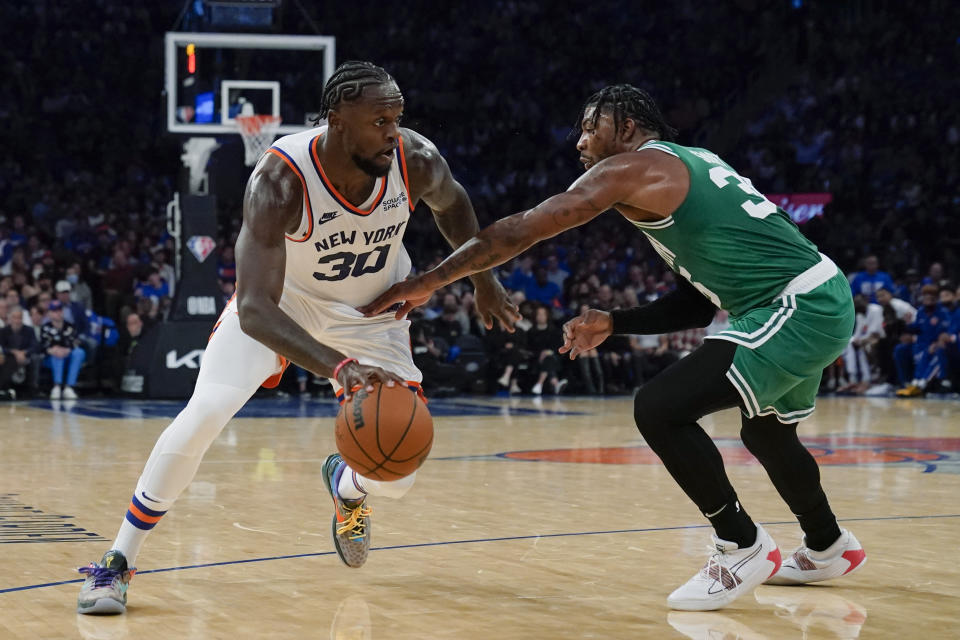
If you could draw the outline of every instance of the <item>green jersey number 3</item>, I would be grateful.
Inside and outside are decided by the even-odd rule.
[[[715,166],[709,170],[709,176],[713,183],[721,189],[731,184],[729,178],[734,178],[738,187],[747,194],[760,199],[760,203],[749,199],[742,203],[741,207],[752,217],[762,219],[776,212],[777,206],[755,189],[749,179],[743,177],[723,166]]]

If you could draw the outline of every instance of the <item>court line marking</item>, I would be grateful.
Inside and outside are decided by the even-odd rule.
[[[489,542],[495,542],[594,535],[604,535],[628,533],[641,533],[693,529],[710,528],[710,524],[697,524],[665,527],[543,534],[528,535],[418,543],[380,547],[372,547],[370,551],[382,551]],[[198,564],[138,571],[137,575],[222,566],[281,560],[335,555],[336,551],[328,551],[245,559]],[[950,518],[960,518],[960,514],[933,514],[935,515],[891,516],[855,518],[840,518],[837,522],[904,520]],[[82,578],[76,579],[0,589],[1,594],[84,582]],[[766,526],[799,524],[797,521],[775,521],[758,523]]]

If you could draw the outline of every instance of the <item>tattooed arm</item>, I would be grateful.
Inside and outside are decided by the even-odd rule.
[[[677,206],[676,198],[675,171],[663,171],[658,158],[650,154],[633,153],[614,156],[595,165],[563,193],[552,196],[533,209],[500,219],[463,244],[436,268],[415,278],[396,285],[361,310],[371,316],[398,301],[429,296],[431,292],[461,278],[499,265],[521,253],[537,242],[555,236],[567,229],[584,224],[604,211],[619,205],[646,219],[656,219],[670,214]]]
[[[477,234],[479,226],[472,204],[464,188],[454,178],[446,161],[433,144],[425,137],[409,129],[403,129],[404,152],[409,175],[409,187],[413,204],[421,199],[431,210],[438,228],[452,248],[456,249]],[[504,329],[512,332],[514,323],[519,317],[517,309],[491,271],[482,270],[470,276],[475,288],[476,310],[484,325],[491,330],[495,317]]]
[[[479,226],[472,204],[465,190],[454,178],[446,161],[432,142],[423,136],[409,129],[403,129],[405,157],[409,173],[410,191],[414,203],[421,199],[430,208],[438,228],[453,249],[457,249],[465,242],[477,234]],[[491,273],[478,273],[470,279],[476,284],[484,284],[492,278]]]

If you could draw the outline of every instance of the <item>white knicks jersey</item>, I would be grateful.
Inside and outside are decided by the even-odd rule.
[[[280,138],[266,151],[281,158],[300,177],[304,193],[303,214],[300,227],[295,234],[286,236],[286,264],[284,288],[305,298],[357,307],[369,303],[393,284],[406,278],[411,269],[412,263],[402,241],[412,207],[408,188],[402,138],[387,176],[377,179],[367,201],[355,207],[339,194],[320,166],[317,144],[327,129],[323,126]]]

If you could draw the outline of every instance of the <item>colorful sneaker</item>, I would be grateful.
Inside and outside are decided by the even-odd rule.
[[[334,502],[335,512],[332,522],[332,531],[335,548],[342,562],[349,567],[358,568],[364,564],[367,558],[370,546],[370,523],[371,509],[364,504],[364,499],[349,501],[341,499],[337,492],[340,479],[347,466],[339,454],[331,454],[324,463],[322,468],[324,483]]]
[[[77,612],[83,614],[117,614],[124,613],[127,599],[126,594],[130,580],[136,572],[136,568],[128,568],[126,558],[119,550],[109,550],[99,563],[91,563],[86,567],[82,567],[77,570],[87,576],[81,588],[78,598]]]
[[[804,537],[802,544],[792,555],[784,560],[778,572],[767,580],[765,584],[780,585],[795,585],[823,581],[852,573],[862,567],[866,561],[866,555],[860,543],[852,533],[845,529],[841,529],[841,536],[825,551],[814,551],[806,546]]]
[[[774,541],[761,526],[757,525],[757,537],[754,545],[741,549],[733,542],[725,541],[713,536],[715,549],[702,569],[686,583],[671,593],[667,600],[668,605],[673,609],[691,611],[706,611],[720,609],[742,595],[748,593],[778,571],[781,563],[780,551]]]

